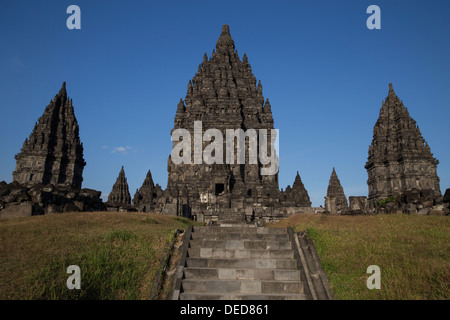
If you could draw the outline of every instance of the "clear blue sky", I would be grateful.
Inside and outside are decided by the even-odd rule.
[[[361,0],[277,1],[146,1],[140,0],[118,1],[21,1],[3,0],[0,15],[0,179],[11,183],[15,163],[14,156],[20,149],[49,102],[66,80],[69,97],[73,99],[86,161],[83,186],[109,193],[122,165],[124,165],[132,197],[144,180],[147,170],[151,170],[155,182],[165,188],[167,183],[167,162],[172,146],[170,135],[178,101],[186,95],[188,81],[194,76],[205,52],[210,56],[224,24],[228,24],[240,57],[246,52],[256,78],[262,82],[264,97],[270,99],[276,128],[280,130],[280,189],[292,184],[298,170],[314,206],[322,205],[333,165],[347,195],[367,195],[367,174],[364,168],[375,122],[390,82],[418,124],[433,153],[439,160],[438,170],[442,193],[450,186],[450,18],[450,1],[365,1]],[[68,30],[66,9],[71,3],[81,7],[81,30]],[[366,9],[371,3],[381,7],[381,30],[368,30]]]

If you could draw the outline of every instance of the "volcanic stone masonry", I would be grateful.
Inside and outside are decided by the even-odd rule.
[[[348,203],[342,186],[339,180],[334,167],[333,168],[332,173],[330,178],[328,187],[327,191],[327,195],[325,198],[325,209],[332,214],[340,214],[348,208]]]
[[[178,104],[172,132],[177,129],[186,129],[194,138],[194,121],[202,121],[202,133],[211,128],[219,129],[224,137],[227,129],[241,129],[245,131],[249,129],[265,129],[269,132],[275,127],[270,102],[263,97],[261,81],[256,81],[246,54],[240,59],[229,30],[228,25],[224,25],[220,36],[210,58],[205,54],[196,74],[188,84],[186,96]],[[210,221],[220,218],[219,215],[231,215],[251,217],[260,216],[267,220],[283,215],[282,211],[275,209],[281,207],[278,183],[278,174],[264,176],[260,174],[261,162],[249,164],[249,147],[246,141],[245,152],[246,158],[245,164],[194,164],[192,152],[192,164],[174,164],[169,157],[168,164],[168,180],[167,187],[158,203],[162,212],[168,214],[176,213],[186,216],[193,214],[199,221]],[[291,200],[289,193],[287,201],[294,206],[311,207],[309,199],[303,199],[303,192],[299,193],[300,199],[296,198],[297,193],[293,192]],[[179,142],[174,141],[173,147]],[[203,143],[203,149],[207,144]],[[192,140],[192,151],[194,144]],[[303,185],[298,187],[304,189]]]
[[[72,100],[68,98],[65,81],[59,92],[45,109],[19,153],[15,156],[16,164],[12,183],[0,182],[0,218],[77,211],[132,211],[157,212],[170,215],[181,215],[205,222],[227,222],[254,221],[258,223],[277,220],[293,213],[308,213],[327,212],[345,214],[389,213],[400,212],[411,214],[449,214],[450,190],[446,190],[444,198],[441,193],[437,173],[438,160],[434,158],[418,127],[389,83],[389,94],[382,104],[379,117],[373,129],[373,139],[369,148],[367,164],[369,196],[349,196],[349,205],[334,168],[331,175],[324,208],[311,208],[311,201],[298,172],[292,186],[280,191],[278,184],[278,173],[271,175],[262,175],[260,169],[266,167],[260,160],[255,164],[249,162],[249,142],[245,142],[245,164],[194,164],[193,151],[190,164],[174,164],[169,156],[167,188],[163,191],[159,185],[155,185],[149,170],[140,189],[135,192],[132,205],[124,168],[122,168],[105,205],[100,197],[101,192],[90,189],[81,189],[85,162]],[[194,121],[202,121],[202,134],[209,129],[218,129],[225,138],[227,130],[267,129],[269,136],[274,126],[271,104],[263,95],[261,81],[256,81],[246,54],[240,59],[228,27],[225,24],[210,58],[205,54],[196,74],[189,82],[186,95],[178,104],[172,132],[177,129],[185,129],[194,137]],[[203,141],[202,150],[206,147],[208,142]],[[237,144],[233,153],[237,155]],[[173,140],[173,146],[180,142]],[[224,138],[224,151],[227,144]]]
[[[82,175],[83,169],[86,164],[83,157],[83,147],[79,137],[79,127],[74,112],[72,100],[67,97],[66,87],[66,83],[64,82],[60,91],[54,98],[46,108],[43,115],[38,120],[29,138],[25,140],[21,152],[15,156],[16,162],[16,169],[13,173],[13,180],[24,185],[33,185],[37,183],[48,184],[65,184],[80,188],[83,180]]]
[[[369,194],[368,201],[371,208],[381,207],[388,212],[395,212],[402,209],[405,213],[412,213],[421,212],[425,214],[431,209],[441,206],[443,199],[440,189],[439,180],[437,173],[437,166],[439,162],[433,155],[428,144],[422,136],[416,121],[410,116],[407,109],[395,93],[392,84],[389,84],[388,96],[382,104],[379,116],[373,130],[373,139],[368,151],[368,160],[365,166],[368,174],[368,182]]]
[[[162,189],[158,184],[154,185],[154,184],[150,170],[149,170],[143,183],[140,189],[136,190],[136,192],[133,198],[133,207],[137,210],[143,212],[152,212],[155,210],[158,198],[162,197]]]
[[[83,179],[82,175],[83,169],[86,163],[83,157],[83,147],[79,137],[79,127],[75,115],[72,100],[68,98],[66,90],[66,83],[63,82],[62,88],[46,108],[43,114],[39,119],[29,137],[25,141],[21,150],[15,157],[16,161],[16,168],[13,174],[13,183],[0,182],[0,218],[32,215],[79,211],[96,211],[105,210],[105,206],[100,198],[101,192],[90,189],[81,189]]]
[[[131,209],[131,198],[127,181],[123,165],[118,176],[115,183],[112,188],[112,190],[108,196],[107,207],[108,205],[108,211],[128,211],[128,209]]]
[[[298,170],[297,174],[293,184],[292,188],[288,185],[285,191],[281,190],[280,195],[281,202],[284,206],[291,207],[311,207],[311,202],[309,196],[305,187],[301,179]]]

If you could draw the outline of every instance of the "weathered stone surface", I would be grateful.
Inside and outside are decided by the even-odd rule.
[[[276,228],[262,228],[243,226],[223,227],[205,227],[195,226],[191,235],[188,246],[187,259],[180,277],[182,292],[179,298],[184,299],[200,299],[206,297],[210,299],[229,299],[231,293],[242,299],[250,299],[254,300],[269,299],[274,295],[281,299],[304,299],[311,290],[305,290],[300,270],[295,259],[295,252],[286,229]],[[252,297],[244,296],[248,294],[254,295]],[[278,240],[268,240],[269,237]],[[241,240],[230,240],[236,238]]]
[[[249,162],[249,143],[245,141],[245,163],[237,163],[237,143],[235,139],[233,163],[226,163],[226,143],[227,129],[247,131],[253,129],[258,133],[260,128],[268,130],[268,140],[271,141],[271,130],[275,127],[269,100],[264,98],[261,84],[254,76],[246,54],[240,59],[228,27],[224,25],[215,49],[209,57],[205,54],[196,74],[188,84],[186,96],[178,102],[172,133],[175,129],[186,129],[191,135],[191,148],[190,163],[176,164],[169,157],[168,164],[168,181],[166,189],[156,201],[156,209],[165,214],[175,214],[188,217],[192,215],[199,220],[218,219],[218,212],[245,212],[246,208],[273,207],[281,207],[280,197],[287,205],[311,207],[311,204],[303,185],[297,188],[296,183],[294,192],[281,195],[278,186],[278,173],[271,175],[261,175],[260,170],[264,167],[259,158],[255,164]],[[202,164],[195,164],[194,157],[194,125],[194,121],[202,121],[202,135],[209,129],[216,129],[221,132],[224,144],[223,156],[223,165],[218,161],[209,165],[204,158]],[[140,211],[142,192],[138,191],[135,196],[136,200],[135,205]],[[274,211],[264,210],[262,218],[266,218],[265,214]],[[202,150],[209,145],[203,141]],[[173,141],[173,147],[177,145],[180,141]],[[261,147],[257,138],[258,149]]]
[[[42,116],[40,117],[28,139],[26,139],[20,152],[15,156],[16,162],[16,168],[13,174],[13,180],[27,186],[39,183],[46,184],[65,184],[80,188],[83,180],[82,175],[83,169],[86,164],[83,157],[83,147],[79,137],[79,127],[74,112],[72,100],[68,98],[66,90],[66,83],[64,82],[62,88],[46,108]]]
[[[7,217],[16,217],[32,215],[38,215],[52,213],[87,211],[103,211],[106,209],[104,204],[100,197],[101,192],[90,189],[79,189],[73,186],[61,185],[54,186],[52,185],[35,184],[31,187],[22,185],[15,181],[9,184],[0,184],[3,191],[7,190],[0,198],[0,215]],[[30,203],[31,213],[28,215],[28,207],[25,205]]]
[[[301,179],[298,170],[292,188],[288,185],[285,191],[280,192],[280,196],[282,204],[288,207],[311,207],[311,202],[309,196],[305,187]]]
[[[368,160],[365,166],[368,173],[369,203],[374,207],[378,200],[389,198],[397,195],[404,194],[403,201],[409,203],[417,203],[421,190],[431,190],[435,198],[441,194],[436,168],[439,162],[433,155],[428,144],[422,136],[416,122],[412,119],[402,101],[398,98],[390,83],[388,95],[381,107],[380,114],[373,131],[373,139],[368,151]]]
[[[443,202],[446,203],[450,203],[450,188],[449,188],[447,189],[446,190],[443,198]]]
[[[369,214],[373,213],[369,206],[367,199],[367,197],[363,196],[350,196],[349,199],[349,207],[341,212],[342,215],[358,215]]]
[[[158,198],[162,196],[162,190],[158,183],[155,187],[152,177],[150,170],[149,170],[145,179],[140,189],[136,190],[136,192],[133,198],[133,205],[136,210],[143,212],[150,212],[154,210],[157,206]]]
[[[112,188],[112,190],[108,197],[107,205],[114,207],[130,207],[131,203],[131,198],[127,181],[125,174],[124,167],[122,166],[121,170],[117,179],[115,183]]]
[[[325,210],[328,211],[332,214],[340,214],[348,208],[348,203],[344,191],[338,178],[334,167],[330,178],[328,187],[327,191],[327,195],[325,198]]]
[[[33,213],[33,204],[30,202],[25,202],[21,203],[14,203],[1,210],[0,211],[0,219],[12,218],[19,217],[24,217],[31,216]]]
[[[409,203],[405,206],[404,212],[408,214],[417,214],[417,209],[416,205]]]
[[[43,114],[39,119],[29,137],[24,143],[20,153],[15,156],[16,162],[16,168],[13,174],[13,182],[9,184],[5,182],[0,182],[0,215],[5,216],[16,217],[26,215],[35,215],[84,210],[89,211],[96,211],[105,210],[105,206],[100,198],[101,192],[89,189],[81,189],[83,168],[86,164],[83,157],[83,147],[79,137],[79,127],[74,112],[72,100],[68,98],[64,81],[62,88],[46,108]]]

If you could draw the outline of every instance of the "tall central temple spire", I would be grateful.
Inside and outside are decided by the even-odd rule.
[[[201,121],[203,133],[209,129],[219,129],[225,138],[227,129],[241,129],[245,131],[249,129],[268,129],[270,138],[270,129],[275,128],[270,103],[263,98],[261,82],[257,83],[245,53],[242,62],[238,55],[228,25],[224,25],[216,44],[216,48],[209,59],[205,54],[196,74],[188,83],[186,97],[178,102],[174,123],[174,129],[187,129],[194,138],[194,121]],[[168,166],[168,180],[166,195],[170,198],[177,198],[179,206],[182,201],[184,207],[189,203],[189,207],[194,209],[205,208],[213,203],[223,208],[243,208],[248,205],[268,203],[272,201],[278,201],[278,175],[266,176],[260,176],[261,163],[248,164],[248,142],[246,148],[246,164],[206,164],[174,164],[169,157]]]

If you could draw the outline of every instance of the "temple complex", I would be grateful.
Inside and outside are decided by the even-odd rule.
[[[132,202],[123,165],[105,205],[100,197],[101,192],[90,189],[81,189],[85,162],[72,100],[68,98],[65,81],[59,92],[49,104],[15,158],[16,164],[12,183],[0,182],[0,217],[23,216],[79,211],[134,211],[151,212],[188,217],[202,222],[232,224],[246,222],[261,224],[299,213],[362,214],[403,212],[409,214],[446,214],[450,213],[449,190],[442,198],[437,171],[438,161],[433,155],[418,126],[389,83],[388,97],[383,101],[378,119],[373,129],[373,137],[365,167],[368,174],[368,196],[350,196],[348,201],[334,167],[330,177],[324,208],[312,208],[309,196],[298,171],[293,184],[280,191],[278,177],[278,158],[276,144],[278,133],[275,129],[271,103],[263,95],[262,84],[254,75],[246,53],[240,58],[228,26],[224,25],[210,57],[205,53],[196,73],[188,83],[185,97],[180,99],[176,109],[172,134],[173,149],[167,163],[168,181],[165,191],[155,182],[149,169],[141,187],[137,189]]]

